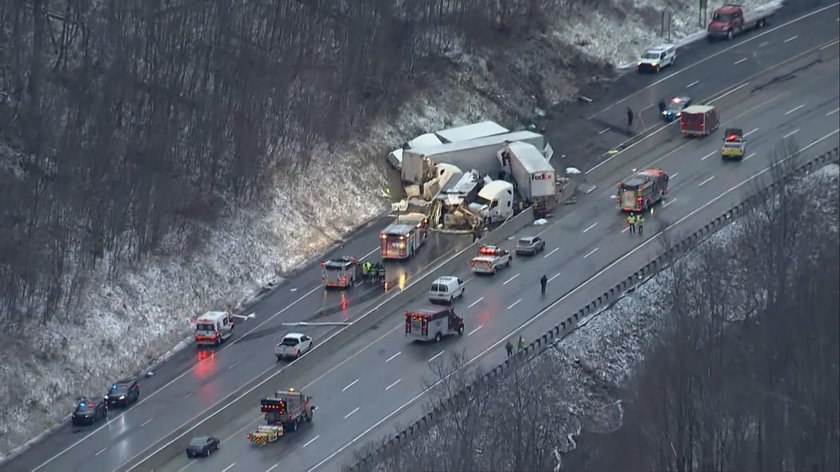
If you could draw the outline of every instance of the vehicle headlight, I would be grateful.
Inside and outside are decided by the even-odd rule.
[[[125,399],[125,395],[120,395],[119,398],[119,400],[123,400]]]
[[[658,61],[654,61],[650,64],[653,66],[657,66],[658,65]]]

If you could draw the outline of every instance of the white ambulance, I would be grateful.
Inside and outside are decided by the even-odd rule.
[[[196,320],[194,335],[197,345],[218,345],[232,336],[234,331],[234,324],[232,314],[220,311],[212,311],[204,314]]]

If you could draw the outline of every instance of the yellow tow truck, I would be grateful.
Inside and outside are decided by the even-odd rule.
[[[743,135],[742,129],[738,128],[728,128],[725,133],[724,142],[722,149],[722,160],[742,160],[745,154],[747,145],[746,140]]]

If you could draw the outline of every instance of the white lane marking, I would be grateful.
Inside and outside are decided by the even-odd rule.
[[[671,198],[673,199],[669,199],[667,202],[663,203],[663,208],[667,207],[668,206],[678,200],[675,198]]]
[[[279,463],[274,465],[273,466],[266,470],[266,472],[272,472],[275,468],[279,466]]]
[[[401,378],[400,378],[388,386],[387,386],[385,390],[387,391],[389,390],[401,382]]]
[[[641,110],[641,114],[642,113],[648,109],[652,108],[653,107],[652,103],[651,105],[649,105],[645,107]]]
[[[697,80],[693,82],[689,84],[688,84],[686,88],[690,88],[699,83],[699,80]]]
[[[825,115],[827,117],[832,115],[840,111],[840,108],[835,108],[835,109],[829,112]]]
[[[760,33],[748,36],[743,40],[737,44],[728,47],[706,57],[692,64],[687,65],[666,76],[631,94],[587,117],[588,121],[613,107],[621,104],[633,97],[651,88],[655,87],[661,83],[704,63],[742,45],[763,37],[769,34],[787,27],[798,22],[827,10],[838,7],[836,2],[832,4],[808,13]]]
[[[794,36],[788,38],[783,41],[783,43],[787,43],[792,41],[798,38],[798,35],[794,35]]]
[[[583,233],[585,233],[592,229],[593,228],[599,223],[597,222],[594,223],[585,229],[584,228]]]
[[[442,355],[445,351],[443,350],[428,360],[427,362],[431,362],[433,361]]]
[[[748,58],[745,57],[735,62],[734,65],[737,65],[746,61]]]
[[[95,452],[95,456],[98,456],[104,452],[109,448],[107,447],[106,447],[102,449],[96,453]]]
[[[504,282],[503,281],[503,285],[507,285],[510,282],[517,278],[520,274],[518,273],[508,279]]]
[[[626,227],[621,231],[621,233],[625,233],[625,232],[629,231],[629,227],[630,226]]]
[[[235,363],[228,367],[227,370],[231,370],[240,364],[238,361],[237,363]]]
[[[359,411],[360,407],[356,407],[356,408],[346,415],[345,414],[344,419],[346,419],[348,418],[358,411]]]
[[[483,301],[484,297],[481,297],[475,301],[469,305],[468,304],[468,308],[471,308],[482,301]]]
[[[508,311],[509,310],[511,309],[522,301],[522,299],[520,298],[512,304],[507,307]]]
[[[467,367],[500,345],[516,333],[520,332],[557,306],[608,271],[657,239],[666,231],[670,230],[721,199],[769,171],[775,166],[771,165],[747,178],[731,188],[702,205],[644,241],[616,260],[577,286],[565,295],[507,334],[469,360],[462,366],[436,381],[390,413],[359,434],[353,439],[310,468],[306,472],[311,472],[329,461],[385,422],[400,412],[463,368]],[[800,152],[804,152],[819,143],[840,132],[840,128],[803,147]],[[786,162],[793,156],[789,156],[780,160],[776,165]]]
[[[709,153],[708,154],[701,158],[701,161],[705,160],[718,152],[719,151],[713,151]]]
[[[224,439],[222,440],[222,444],[227,442],[234,437],[240,435],[244,430],[252,428],[252,424],[255,422],[260,422],[265,421],[264,414],[253,419],[248,423]]]
[[[744,134],[744,137],[747,137],[756,132],[760,129],[758,128],[756,128]]]
[[[802,108],[804,108],[805,104],[801,104],[796,107],[785,112],[785,115],[789,115],[801,109]]]
[[[401,355],[401,351],[400,351],[388,358],[385,362],[387,363],[394,359],[400,355]]]
[[[560,273],[558,273],[553,276],[549,278],[548,277],[548,282],[550,282],[562,274]]]
[[[559,247],[554,249],[545,255],[544,254],[544,258],[547,258],[559,250]]]
[[[744,158],[744,161],[748,160],[756,155],[756,153],[754,152],[750,154]]]
[[[791,132],[784,135],[783,138],[784,139],[786,139],[792,136],[800,131],[800,129],[795,129],[795,130]]]
[[[261,327],[279,315],[283,313],[319,289],[324,289],[320,284],[297,299],[269,318],[263,321],[239,337],[235,338],[232,343],[222,346],[216,353],[216,355],[236,344],[240,340]],[[111,419],[63,450],[55,454],[49,459],[32,470],[32,472],[37,471],[89,438],[118,419],[124,419],[124,415],[119,416]],[[165,384],[160,388],[145,396],[131,408],[134,409],[140,404],[148,400],[164,390],[172,384],[194,371],[198,364],[191,367]],[[196,418],[191,418],[188,423],[193,421]]]
[[[598,251],[599,248],[596,248],[594,249],[585,255],[584,254],[584,259],[587,258],[593,254]]]
[[[151,422],[154,418],[151,418],[149,419],[140,425],[140,427],[143,427]]]
[[[593,191],[597,189],[597,186],[592,186],[592,187],[585,191],[584,193],[588,195],[589,194],[593,192]]]
[[[708,178],[699,183],[699,185],[697,186],[701,187],[715,178],[715,176],[712,176]]]
[[[675,178],[679,175],[679,172],[677,172],[673,174],[669,177],[669,180],[673,180]]]
[[[343,388],[342,391],[343,392],[347,390],[357,383],[359,380],[358,378]]]
[[[601,135],[605,133],[611,129],[608,127],[604,129],[599,132],[598,131],[598,135]]]
[[[310,440],[306,442],[303,446],[304,448],[311,444],[313,442],[317,440],[320,436],[318,435],[316,436]]]
[[[479,330],[483,327],[483,323],[482,325],[480,325],[468,333],[468,337],[469,336],[473,334]]]
[[[222,470],[222,472],[226,472],[235,466],[235,463],[232,463],[227,467]]]

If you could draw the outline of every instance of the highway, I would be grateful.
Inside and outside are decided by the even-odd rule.
[[[530,341],[555,325],[562,315],[576,311],[662,251],[658,233],[668,225],[677,235],[692,232],[726,210],[743,195],[754,190],[757,177],[766,176],[773,155],[783,141],[795,141],[809,153],[821,152],[840,145],[838,117],[840,102],[838,60],[817,65],[790,81],[772,86],[750,98],[736,114],[724,117],[721,127],[740,126],[749,136],[749,150],[743,162],[722,162],[719,156],[723,129],[704,139],[677,139],[675,149],[650,159],[671,174],[671,195],[647,222],[644,236],[630,235],[609,191],[609,181],[597,182],[599,189],[563,217],[546,226],[531,226],[521,231],[516,237],[539,233],[547,240],[546,252],[533,258],[517,257],[512,267],[490,277],[473,277],[465,266],[457,275],[467,280],[467,295],[455,304],[457,312],[467,320],[465,337],[452,336],[439,344],[415,344],[404,339],[401,313],[369,334],[331,356],[295,385],[275,386],[279,388],[296,387],[313,396],[318,407],[313,423],[266,447],[252,447],[244,436],[262,422],[256,403],[252,413],[214,433],[224,440],[222,450],[207,459],[193,462],[179,454],[163,470],[170,471],[337,470],[351,458],[353,447],[382,436],[422,415],[427,385],[437,379],[434,366],[463,351],[474,364],[489,368],[504,360],[503,342],[521,333]],[[550,278],[548,295],[540,296],[538,280],[543,273]],[[407,303],[406,309],[427,304],[424,296]]]
[[[449,339],[437,347],[407,345],[398,331],[402,320],[396,320],[390,332],[384,327],[333,354],[332,360],[295,386],[309,390],[319,407],[314,424],[262,451],[241,450],[248,447],[243,435],[255,422],[258,412],[216,434],[226,440],[219,455],[201,463],[201,469],[258,470],[273,467],[281,457],[303,470],[318,464],[423,390],[423,377],[429,375],[428,360],[443,351],[436,361],[461,348],[475,356],[559,295],[570,290],[639,244],[620,232],[623,227],[607,194],[620,175],[597,184],[599,189],[564,216],[541,228],[549,242],[545,255],[529,261],[517,257],[512,268],[492,278],[469,279],[466,299],[456,303],[456,310],[467,318],[467,339]],[[123,414],[114,415],[106,425],[93,428],[65,428],[3,466],[7,470],[109,470],[130,459],[170,431],[198,415],[244,383],[268,369],[276,368],[270,349],[289,328],[283,324],[304,321],[350,321],[380,294],[363,286],[347,292],[324,292],[320,285],[320,267],[315,263],[308,266],[246,311],[257,316],[240,324],[233,342],[203,357],[190,349],[163,365],[150,379],[143,379],[143,400]],[[804,126],[837,106],[836,73],[825,72],[831,80],[814,85],[800,96],[815,100],[783,118],[784,122],[803,119],[803,124],[785,131],[780,117],[761,114],[796,101],[789,92],[776,95],[741,118],[740,124],[750,134],[751,150],[758,154],[717,174],[703,171],[720,168],[720,161],[702,157],[719,147],[719,139],[688,141],[679,151],[662,157],[672,175],[672,199],[647,224],[651,235],[661,221],[677,219],[749,173],[767,164],[758,141],[800,129],[791,136],[804,144],[835,129],[837,116]],[[630,101],[675,94],[697,80],[696,90],[712,92],[836,36],[837,7],[780,28],[762,31],[760,58],[740,63],[745,68],[715,72],[711,61],[738,61],[743,49],[756,34],[747,34],[733,44],[697,45],[698,51],[718,54],[705,66],[664,72],[660,77],[650,76],[650,87],[631,96]],[[413,262],[389,267],[389,285],[397,285],[420,273],[446,251],[467,245],[470,239],[439,236],[443,241],[431,241]],[[376,251],[378,231],[389,222],[383,218],[372,223],[325,257],[344,254],[365,257]],[[416,401],[379,425],[364,441],[418,415],[421,401]],[[598,290],[582,287],[555,309],[577,310]],[[644,258],[641,250],[606,272],[627,275],[622,264],[629,266]],[[539,298],[536,280],[546,272],[552,297]],[[293,328],[312,334],[316,340],[326,338],[331,327]],[[346,447],[325,466],[336,467],[352,448]],[[497,363],[499,353],[492,349],[479,362]],[[620,143],[621,133],[604,132],[604,139]],[[188,464],[179,457],[170,466],[175,471]],[[816,94],[834,90],[822,106]],[[526,335],[540,332],[538,320],[526,330]]]

